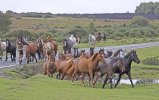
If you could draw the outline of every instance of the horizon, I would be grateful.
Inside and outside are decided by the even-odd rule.
[[[43,13],[60,14],[97,14],[114,13],[135,13],[135,10],[137,6],[144,2],[159,2],[159,0],[122,0],[118,1],[114,0],[57,0],[59,1],[51,0],[38,0],[38,3],[37,0],[26,0],[28,1],[20,0],[13,0],[15,1],[6,0],[4,1],[1,1],[0,11],[5,12],[9,10],[10,10],[17,13],[23,13],[32,12]]]

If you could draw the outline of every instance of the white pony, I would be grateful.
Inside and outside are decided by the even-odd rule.
[[[3,56],[3,52],[7,51],[6,50],[6,42],[2,42],[0,38],[0,58],[1,60]]]
[[[94,36],[95,35],[89,34],[88,38],[90,46],[94,45],[96,40],[96,37]]]
[[[76,39],[72,34],[69,38],[73,43],[73,47],[77,47],[77,44]]]

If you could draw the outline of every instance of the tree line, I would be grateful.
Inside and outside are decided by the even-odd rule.
[[[135,13],[138,14],[159,14],[159,2],[151,2],[145,3],[146,2],[140,4],[140,5],[136,7]]]

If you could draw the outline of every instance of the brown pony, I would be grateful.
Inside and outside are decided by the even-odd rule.
[[[19,51],[20,65],[21,64],[23,55],[22,49],[25,48],[26,50],[26,55],[27,63],[29,63],[30,59],[31,55],[32,56],[34,60],[34,57],[37,63],[37,59],[35,55],[37,51],[38,48],[36,44],[32,42],[31,42],[26,45],[22,44],[23,43],[19,41],[17,44],[17,46],[20,50]]]
[[[38,38],[37,41],[38,51],[39,55],[38,53],[39,57],[39,59],[45,58],[44,57],[43,50],[44,42],[42,38]]]
[[[43,53],[45,57],[45,59],[46,57],[48,61],[48,56],[51,55],[56,55],[55,52],[55,47],[54,43],[50,42],[48,42],[44,44],[43,49]]]
[[[56,72],[55,58],[55,56],[53,55],[49,55],[49,60],[44,63],[43,66],[43,74],[46,75],[47,75],[52,78],[54,73]]]
[[[61,75],[62,74],[61,80],[63,80],[65,75],[67,75],[67,72],[70,67],[71,69],[71,67],[74,63],[73,59],[68,59],[70,60],[59,60],[55,62],[57,63],[55,63],[57,67],[57,70],[55,71],[59,72],[59,79]]]
[[[70,71],[70,70],[73,66],[75,63],[74,64],[75,61],[72,55],[68,54],[61,54],[61,57],[59,59],[61,60],[59,60],[57,65],[58,65],[57,71],[59,72],[59,75],[62,74],[62,78],[61,79],[63,80],[65,75],[68,75],[70,79],[72,74]],[[80,55],[83,55],[85,51],[86,50],[81,50]],[[73,68],[72,72],[74,70]]]
[[[75,70],[72,76],[72,85],[73,83],[73,79],[76,73],[78,73],[89,74],[90,76],[91,81],[92,83],[93,88],[96,82],[93,83],[93,78],[95,74],[95,73],[98,69],[98,64],[100,60],[102,63],[105,63],[105,58],[104,60],[103,53],[104,53],[103,50],[98,51],[100,52],[94,54],[92,57],[87,59],[88,58],[83,58],[79,59],[79,61],[76,66],[75,69]]]

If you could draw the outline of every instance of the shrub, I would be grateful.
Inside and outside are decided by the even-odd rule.
[[[149,65],[159,65],[159,57],[150,57],[145,59],[141,62],[144,64]]]
[[[149,20],[147,18],[140,16],[136,16],[129,22],[133,25],[144,26],[148,26],[149,24]]]

